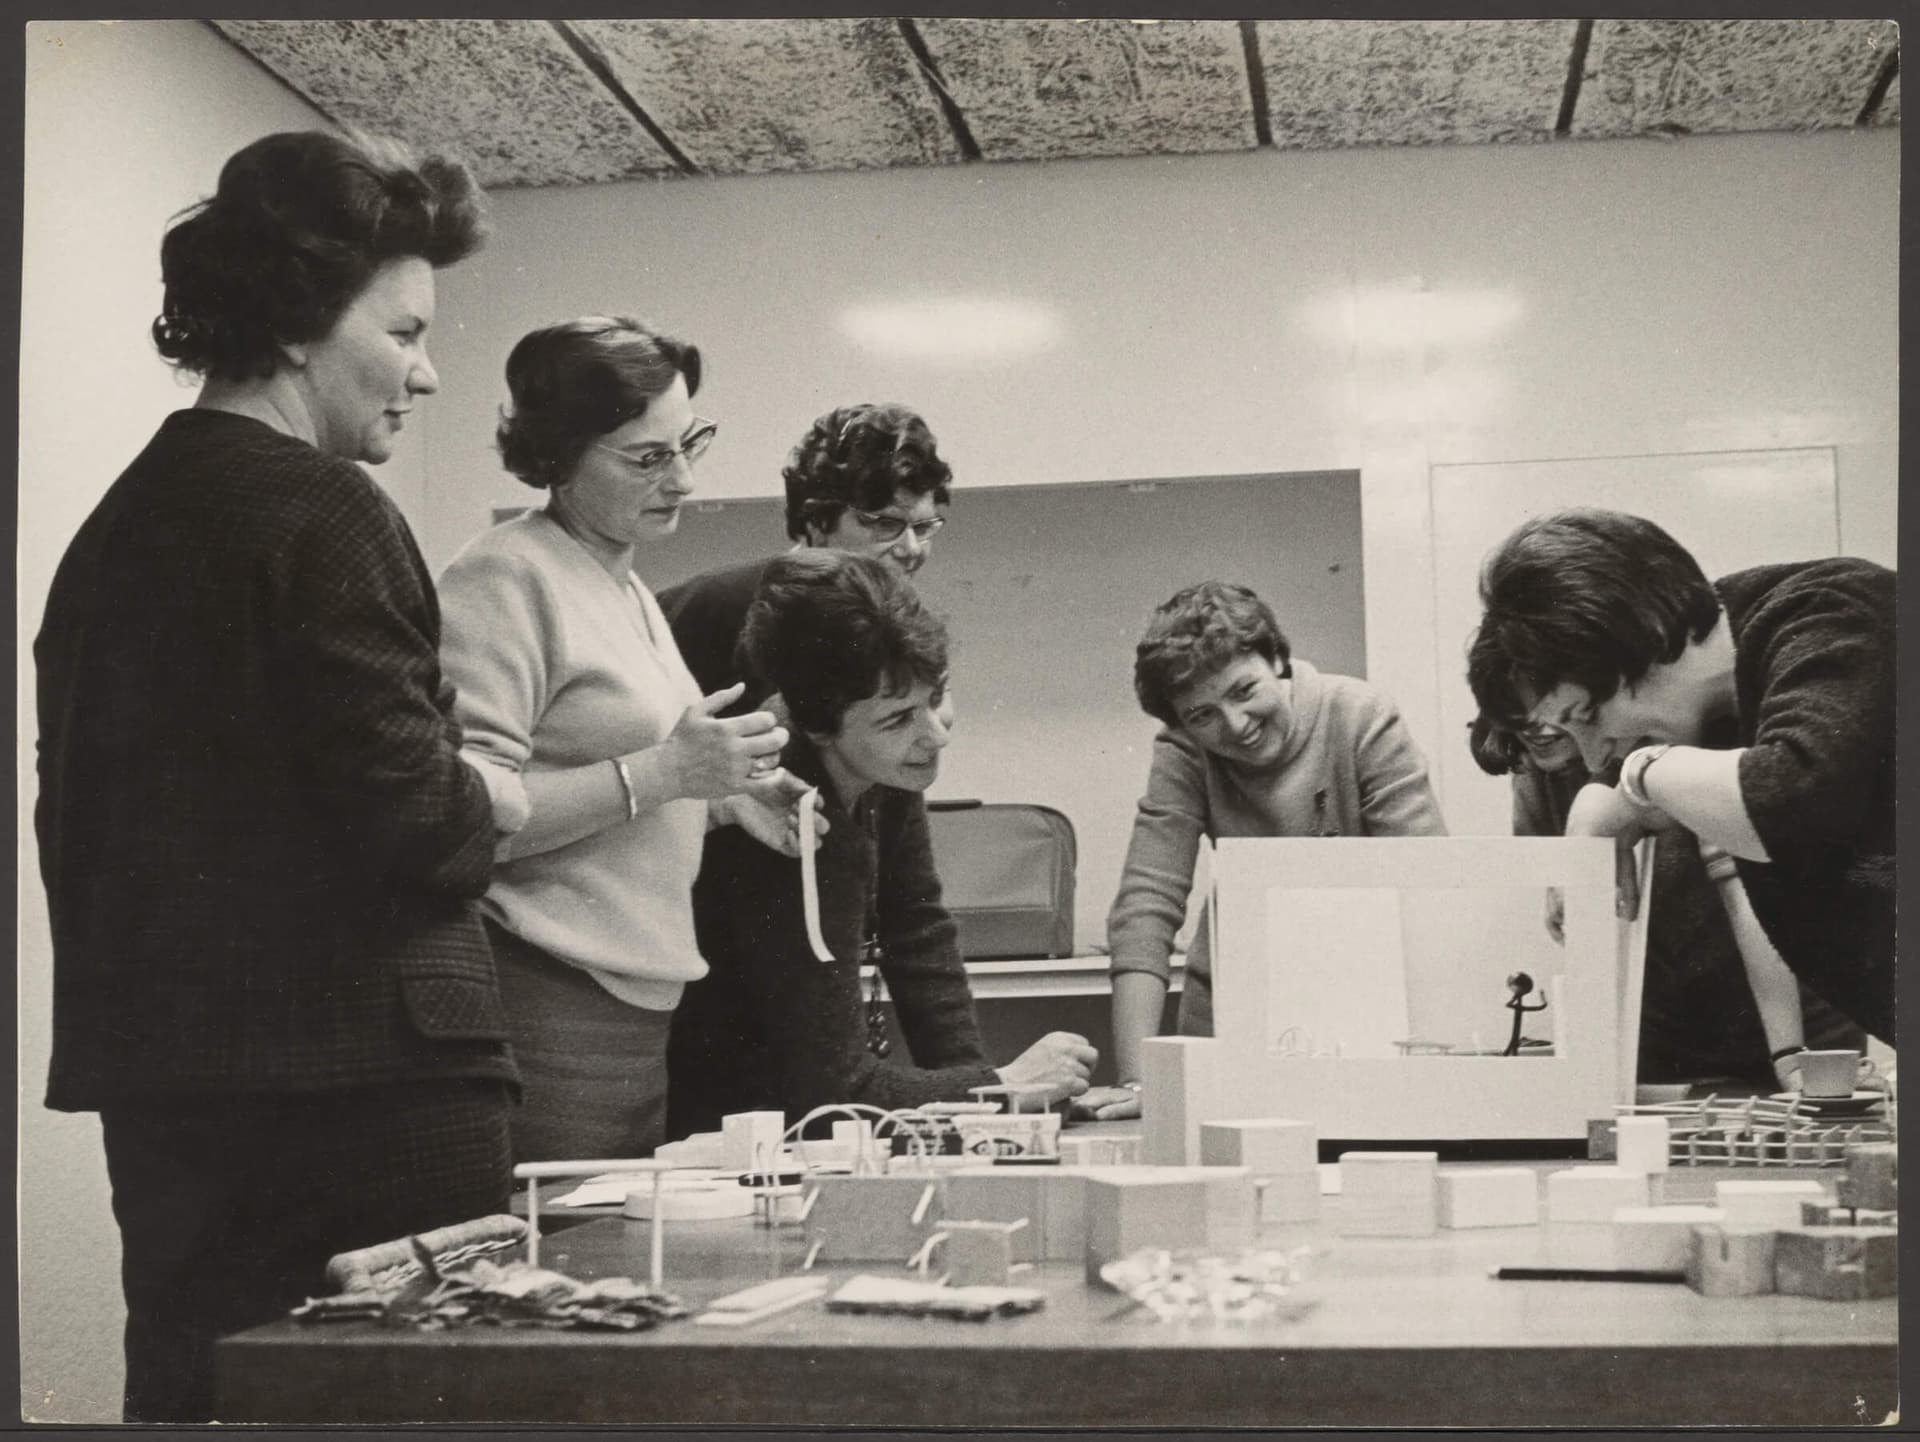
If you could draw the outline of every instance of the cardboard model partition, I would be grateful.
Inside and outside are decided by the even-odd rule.
[[[1164,1063],[1195,1072],[1173,1103],[1186,1130],[1203,1120],[1284,1116],[1312,1123],[1321,1138],[1397,1140],[1583,1138],[1589,1121],[1633,1100],[1652,844],[1639,857],[1642,905],[1634,923],[1616,921],[1613,845],[1593,838],[1223,838],[1213,856],[1213,1040]],[[1545,919],[1550,888],[1561,900],[1563,940],[1550,935]],[[1533,988],[1520,996],[1512,983],[1524,971]],[[1157,1089],[1145,1097],[1150,1131]]]

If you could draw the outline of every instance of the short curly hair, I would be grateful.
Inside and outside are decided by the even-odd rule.
[[[505,366],[511,405],[502,409],[495,440],[506,469],[527,485],[542,489],[566,483],[586,449],[597,439],[643,416],[652,400],[668,391],[676,377],[684,377],[689,397],[699,391],[703,366],[698,348],[631,316],[588,316],[528,332],[513,348]]]
[[[906,691],[916,680],[937,687],[944,683],[950,663],[946,626],[924,606],[910,582],[891,565],[865,554],[824,548],[806,548],[785,554],[771,563],[749,609],[735,656],[741,671],[779,691],[795,724],[812,735],[838,735],[847,708],[882,692]]]
[[[902,489],[916,497],[931,494],[938,506],[950,503],[951,468],[938,456],[935,438],[919,413],[898,403],[864,403],[837,408],[818,417],[791,453],[782,473],[785,484],[787,535],[796,542],[808,541],[810,525],[829,531],[847,507],[873,512],[885,508]]]
[[[1240,655],[1259,654],[1286,676],[1290,676],[1290,646],[1270,607],[1250,587],[1218,581],[1206,581],[1183,589],[1156,608],[1136,648],[1134,686],[1141,709],[1171,728],[1181,725],[1176,706],[1179,697],[1190,685],[1232,664]]]
[[[1712,631],[1721,611],[1718,597],[1694,557],[1655,523],[1626,513],[1578,507],[1534,518],[1514,530],[1485,560],[1478,585],[1484,614],[1468,647],[1468,682],[1481,711],[1495,718],[1521,718],[1544,696],[1568,682],[1582,687],[1594,703],[1604,703],[1623,685],[1636,685],[1655,664],[1669,664]]]
[[[420,257],[439,269],[475,252],[485,240],[484,194],[463,163],[440,155],[417,160],[402,144],[383,137],[308,131],[271,134],[234,153],[222,168],[214,195],[175,215],[161,243],[163,307],[150,330],[161,356],[185,372],[232,381],[271,377],[282,363],[281,347],[326,336],[382,265],[402,257]]]

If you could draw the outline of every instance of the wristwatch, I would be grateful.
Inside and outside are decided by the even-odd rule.
[[[1636,808],[1651,809],[1655,806],[1644,787],[1644,774],[1648,767],[1670,749],[1670,743],[1660,743],[1636,749],[1627,756],[1622,764],[1618,789]]]

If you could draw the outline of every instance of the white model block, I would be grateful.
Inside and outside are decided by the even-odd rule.
[[[1897,1211],[1897,1144],[1892,1142],[1850,1144],[1845,1147],[1846,1171],[1840,1182],[1840,1201],[1852,1207],[1880,1211]]]
[[[1306,1169],[1255,1175],[1254,1183],[1258,1202],[1258,1218],[1264,1223],[1291,1223],[1317,1220],[1320,1214],[1320,1181],[1318,1165]]]
[[[1693,1241],[1685,1269],[1687,1284],[1695,1291],[1710,1297],[1754,1296],[1773,1292],[1777,1233],[1774,1229],[1740,1231],[1718,1226],[1696,1226],[1692,1233]]]
[[[816,1262],[845,1260],[905,1262],[921,1247],[943,1217],[937,1180],[925,1175],[881,1176],[822,1175],[811,1178],[803,1187],[802,1206],[806,1208],[805,1239],[810,1252],[817,1246]]]
[[[1669,1170],[1670,1164],[1670,1129],[1668,1119],[1663,1116],[1621,1116],[1615,1122],[1616,1164],[1622,1168],[1651,1173]]]
[[[1191,1166],[1199,1163],[1199,1128],[1202,1122],[1230,1115],[1224,1045],[1212,1037],[1169,1036],[1148,1038],[1143,1042],[1141,1055],[1142,1161],[1150,1166]]]
[[[1013,1261],[1080,1260],[1086,1249],[1086,1172],[1047,1166],[1000,1166],[977,1164],[948,1171],[943,1182],[946,1216],[956,1220],[1011,1224],[1024,1219],[1028,1224],[1012,1235]]]
[[[850,1166],[868,1165],[883,1171],[890,1147],[875,1140],[873,1122],[865,1118],[836,1120],[832,1121],[832,1145],[834,1153]],[[810,1161],[825,1150],[816,1146],[808,1148],[807,1155]]]
[[[1672,1205],[1668,1206],[1623,1207],[1616,1210],[1612,1219],[1613,1265],[1616,1269],[1683,1272],[1693,1251],[1693,1234],[1695,1227],[1723,1225],[1726,1215],[1720,1208],[1700,1205]]]
[[[1015,1241],[1021,1233],[1032,1229],[1017,1224],[979,1221],[946,1221],[941,1226],[946,1234],[939,1259],[952,1286],[1009,1286],[1015,1266]]]
[[[724,1137],[719,1131],[692,1134],[679,1140],[665,1143],[655,1149],[654,1160],[664,1162],[674,1167],[713,1170],[722,1169],[724,1153]]]
[[[1795,1180],[1722,1180],[1715,1184],[1715,1203],[1726,1213],[1726,1227],[1737,1230],[1786,1228],[1801,1226],[1802,1202],[1828,1200],[1828,1191],[1819,1182],[1809,1179]]]
[[[1614,1166],[1587,1166],[1551,1172],[1547,1178],[1547,1214],[1549,1222],[1609,1222],[1617,1210],[1624,1207],[1644,1207],[1654,1204],[1648,1173]]]
[[[1535,1170],[1522,1167],[1456,1167],[1437,1170],[1438,1225],[1451,1229],[1534,1225],[1539,1219],[1539,1181]]]
[[[1257,1232],[1252,1175],[1248,1168],[1198,1167],[1107,1168],[1086,1173],[1086,1271],[1090,1280],[1097,1279],[1100,1266],[1148,1246],[1231,1255],[1252,1246]]]
[[[1431,1236],[1438,1226],[1437,1152],[1399,1151],[1395,1152],[1345,1152],[1339,1158],[1341,1193],[1338,1230],[1342,1235]]]
[[[1092,1136],[1063,1133],[1058,1140],[1059,1155],[1063,1164],[1074,1166],[1098,1166],[1139,1165],[1141,1160],[1141,1139],[1138,1135],[1115,1136]]]
[[[776,1165],[786,1126],[784,1114],[779,1111],[766,1110],[731,1114],[722,1118],[722,1170],[742,1171],[769,1168]]]
[[[1204,1165],[1246,1165],[1257,1175],[1298,1172],[1314,1168],[1318,1161],[1317,1132],[1311,1122],[1276,1118],[1209,1121],[1199,1123],[1199,1162]]]

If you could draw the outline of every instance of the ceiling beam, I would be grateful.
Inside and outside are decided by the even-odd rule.
[[[915,22],[911,18],[899,17],[896,21],[900,34],[912,53],[949,124],[964,161],[982,160],[982,153],[960,108],[947,89],[936,64]]]
[[[1866,99],[1855,121],[1856,125],[1866,126],[1874,119],[1898,71],[1898,46],[1890,48],[1882,60]]]
[[[629,112],[684,174],[691,176],[703,174],[702,168],[690,159],[645,110],[613,73],[605,58],[592,43],[565,20],[549,20],[549,24],[617,103]]]
[[[1274,144],[1269,116],[1265,66],[1262,59],[1256,23],[1251,19],[1243,18],[1238,21],[1247,73],[1250,102],[1254,121],[1257,146],[1270,149]]]
[[[1576,110],[1584,73],[1593,27],[1592,19],[1582,19],[1577,22],[1571,45],[1567,78],[1555,129],[1555,136],[1564,137],[1569,135]]]

